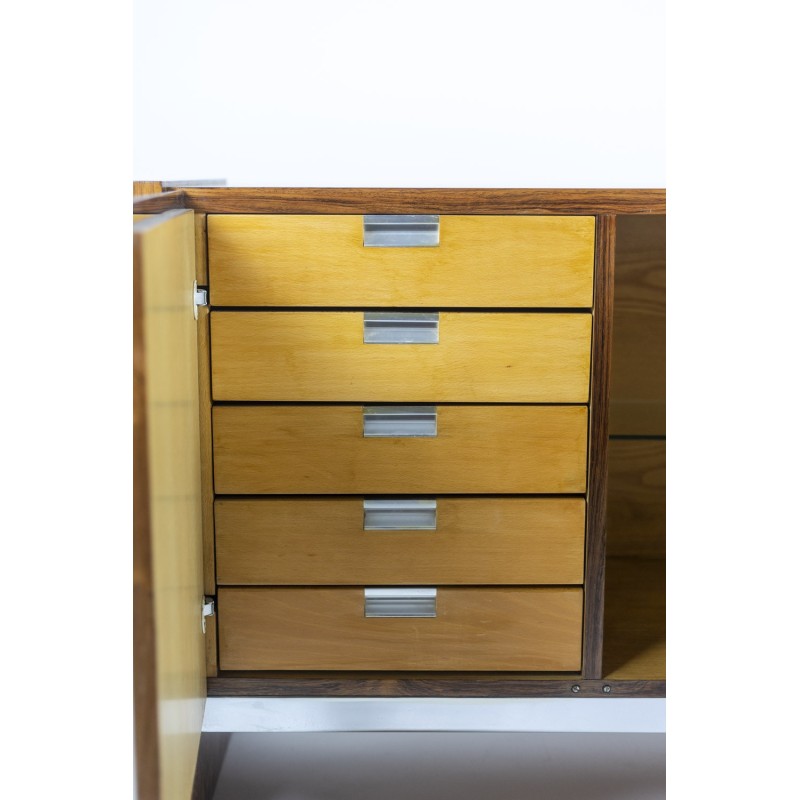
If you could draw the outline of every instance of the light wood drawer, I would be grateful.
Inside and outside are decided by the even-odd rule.
[[[586,406],[437,406],[437,436],[407,437],[364,437],[362,406],[218,406],[213,409],[215,490],[219,494],[400,494],[507,493],[540,494],[581,493],[585,492],[588,412]]]
[[[591,333],[591,314],[474,313],[441,312],[438,322],[438,343],[365,343],[364,312],[212,312],[211,317],[212,338],[213,389],[215,400],[276,401],[509,402],[587,403],[588,397]]]
[[[400,511],[366,511],[363,498],[298,498],[220,499],[215,502],[217,579],[221,585],[284,584],[306,585],[366,584],[418,585],[423,584],[579,584],[583,581],[585,502],[579,498],[480,498],[439,498],[427,502],[436,509],[419,512],[416,500],[400,499]],[[409,516],[411,524],[427,524],[434,529],[408,529]],[[394,529],[373,529],[377,525],[388,524]]]
[[[453,670],[580,671],[583,593],[581,588],[438,588],[435,618],[365,618],[364,590],[360,588],[221,588],[218,593],[221,670]]]
[[[521,216],[440,216],[440,243],[438,247],[363,247],[363,216],[342,215],[208,215],[208,233],[210,294],[214,306],[380,306],[443,307],[590,307],[592,302],[595,221],[593,217]]]

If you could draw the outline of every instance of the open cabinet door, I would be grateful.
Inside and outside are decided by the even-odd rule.
[[[194,212],[178,210],[140,220],[134,226],[134,683],[137,792],[140,800],[190,800],[206,696],[204,636],[202,626],[203,586],[197,338],[193,285],[195,279]]]

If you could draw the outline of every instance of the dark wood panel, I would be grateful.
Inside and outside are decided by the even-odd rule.
[[[614,345],[612,361],[610,429],[612,435],[663,435],[665,431],[665,316],[665,285],[666,281],[665,248],[666,225],[664,216],[619,216],[617,220],[617,234],[615,270]]]
[[[599,678],[602,673],[604,582],[606,530],[606,502],[608,455],[608,396],[611,344],[611,322],[613,311],[615,228],[615,216],[601,216],[597,218],[596,237],[595,288],[593,318],[592,373],[590,392],[590,421],[588,467],[586,547],[583,675],[587,678]]]
[[[665,557],[666,537],[666,498],[665,494],[666,442],[647,440],[611,440],[609,447],[609,467],[607,556],[634,556],[642,558],[661,558]]]
[[[607,564],[606,608],[604,668],[603,675],[608,680],[662,680],[666,679],[665,563],[663,559],[609,558]]]
[[[201,735],[199,747],[198,758],[191,800],[213,800],[216,788],[230,741],[231,733],[207,733]]]
[[[509,697],[665,697],[666,681],[632,680],[628,681],[565,679],[516,678],[512,679],[442,677],[434,679],[414,677],[397,677],[385,678],[355,677],[335,673],[322,676],[285,676],[246,677],[233,674],[208,679],[208,697]]]
[[[138,197],[134,197],[133,206],[133,212],[138,214],[147,213],[158,213],[169,210],[186,208],[184,195],[184,191],[174,191]]]
[[[395,214],[410,213],[429,214],[575,214],[579,215],[608,214],[665,214],[665,189],[427,189],[311,188],[211,188],[184,190],[188,207],[207,213],[226,213],[361,214],[372,213]]]

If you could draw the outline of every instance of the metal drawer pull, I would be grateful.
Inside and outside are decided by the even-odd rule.
[[[434,247],[439,245],[439,215],[363,215],[363,243],[365,247]]]
[[[437,590],[433,588],[364,588],[365,604],[365,617],[436,617],[436,602]]]
[[[439,312],[423,313],[370,312],[364,312],[364,343],[383,343],[392,344],[415,343],[439,343]]]
[[[390,500],[363,500],[364,518],[364,530],[436,530],[437,518],[437,500],[401,499]]]
[[[435,437],[437,433],[437,411],[436,406],[363,406],[363,437]]]

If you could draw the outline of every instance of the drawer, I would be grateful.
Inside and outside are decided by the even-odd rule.
[[[368,314],[352,312],[215,312],[211,313],[213,386],[215,400],[268,401],[519,402],[587,403],[588,399],[591,333],[590,313],[510,313]]]
[[[583,593],[581,588],[437,588],[434,617],[365,617],[365,591],[361,588],[340,588],[222,588],[218,591],[220,668],[224,670],[488,670],[541,671],[580,671]]]
[[[479,498],[426,499],[300,498],[221,499],[215,502],[217,583],[224,585],[283,584],[353,585],[388,584],[579,584],[583,582],[585,502],[579,498]]]
[[[507,493],[536,494],[581,493],[585,492],[588,412],[586,406],[439,406],[433,408],[435,435],[364,435],[365,421],[371,414],[361,406],[215,406],[213,412],[214,471],[217,494],[484,494]],[[405,415],[416,407],[400,407],[400,426],[406,425]],[[382,411],[393,413],[398,407],[376,407]]]
[[[593,217],[521,216],[441,216],[438,247],[364,247],[363,216],[343,215],[209,215],[207,219],[210,295],[213,306],[390,306],[431,307],[540,307],[589,308],[592,303],[595,221]]]

